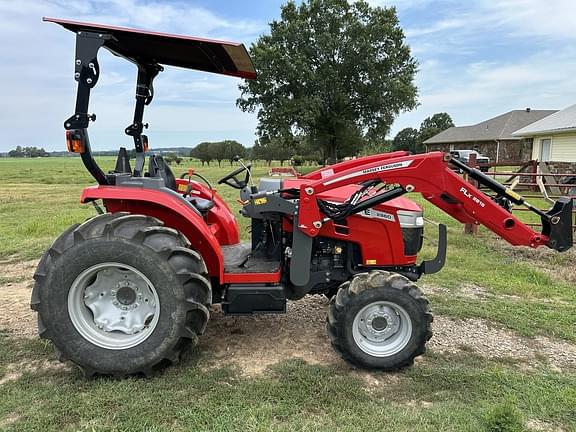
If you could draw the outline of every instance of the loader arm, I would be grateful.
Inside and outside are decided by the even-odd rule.
[[[298,228],[310,237],[318,236],[319,228],[330,219],[319,209],[318,194],[350,184],[358,184],[373,180],[378,180],[383,183],[397,186],[398,193],[419,192],[424,198],[462,223],[480,223],[513,245],[522,245],[535,248],[544,245],[560,251],[567,250],[572,244],[572,200],[561,198],[547,214],[526,203],[522,197],[478,171],[465,167],[470,172],[470,176],[479,181],[497,193],[517,204],[522,204],[541,216],[543,225],[543,233],[537,233],[497,203],[489,196],[458,175],[450,168],[449,163],[453,162],[450,156],[439,151],[417,155],[403,155],[391,158],[384,155],[380,158],[371,158],[364,164],[359,160],[349,169],[342,171],[338,170],[333,174],[301,186],[300,191],[300,207],[298,221]],[[378,202],[378,198],[371,197],[355,205],[360,207],[364,201]]]

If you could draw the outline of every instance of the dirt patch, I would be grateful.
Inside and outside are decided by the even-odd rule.
[[[35,373],[40,371],[44,373],[54,371],[68,370],[71,368],[65,364],[55,361],[35,361],[6,364],[6,372],[0,379],[0,386],[4,385],[4,384],[18,380],[26,373]]]
[[[212,358],[206,363],[213,368],[236,363],[247,376],[257,375],[273,364],[285,359],[300,358],[312,364],[331,364],[348,367],[332,349],[325,332],[327,300],[320,296],[313,296],[290,304],[286,315],[243,317],[224,316],[219,310],[213,311],[206,335],[200,339],[200,348]],[[511,360],[522,364],[529,368],[547,366],[557,369],[576,369],[576,345],[544,337],[524,338],[511,331],[484,320],[476,319],[457,320],[442,316],[436,316],[433,325],[434,336],[427,346],[432,351],[448,354],[470,352],[486,358]],[[382,378],[358,371],[359,377],[363,379],[369,387],[381,385]]]
[[[0,261],[1,276],[7,279],[9,278],[18,279],[28,278],[31,279],[38,264],[38,260],[23,261],[17,262],[11,261],[9,260]]]
[[[21,416],[16,413],[11,413],[6,416],[2,418],[0,418],[0,430],[2,430],[7,427],[15,423],[21,419]]]
[[[556,432],[565,432],[560,426],[555,426],[552,424],[541,420],[535,419],[531,419],[526,422],[526,426],[529,431]]]
[[[574,271],[574,262],[576,262],[576,247],[560,254],[553,250],[546,247],[541,247],[534,249],[527,247],[518,247],[512,246],[500,239],[493,239],[490,244],[494,249],[507,257],[506,260],[511,263],[516,262],[524,262],[534,266],[543,271],[552,279],[573,284],[576,284],[576,271]]]
[[[8,279],[19,280],[19,282],[7,282],[0,285],[0,329],[8,330],[11,335],[22,337],[32,337],[36,335],[36,318],[34,313],[30,309],[30,298],[33,285],[33,281],[32,277],[38,262],[36,259],[32,261],[16,262],[0,262],[1,273],[4,279]]]
[[[347,368],[347,366],[332,349],[326,334],[325,324],[328,301],[324,296],[310,296],[300,301],[288,303],[288,313],[284,315],[262,315],[243,317],[225,316],[218,307],[214,307],[206,334],[200,338],[200,349],[205,357],[201,360],[208,367],[216,367],[233,364],[239,366],[247,376],[257,375],[273,364],[287,359],[300,358],[312,364],[329,364]],[[442,353],[456,353],[469,352],[488,358],[509,359],[530,367],[545,365],[561,369],[576,369],[576,345],[544,337],[524,338],[491,322],[478,319],[456,320],[437,315],[433,324],[434,336],[428,345],[430,350]],[[33,283],[32,277],[37,261],[28,262],[7,264],[6,271],[12,275],[24,278],[23,282],[0,284],[0,329],[8,331],[12,335],[20,337],[36,337],[36,317],[29,307],[31,290]],[[395,379],[392,373],[385,378],[357,371],[358,376],[365,381],[368,387],[385,384],[382,380]],[[480,287],[465,285],[460,295],[473,297],[484,297],[492,295]],[[445,292],[444,288],[426,287],[426,291]]]
[[[463,352],[470,352],[487,358],[500,359],[509,359],[520,363],[528,367],[533,367],[546,365],[556,369],[576,369],[576,346],[564,341],[553,340],[545,337],[527,338],[519,336],[515,333],[485,320],[477,319],[461,319],[456,320],[441,316],[436,316],[433,325],[434,336],[428,345],[431,350],[442,353],[456,354]]]
[[[231,364],[237,364],[246,375],[251,376],[261,373],[269,366],[283,360],[299,358],[313,364],[345,364],[331,348],[325,329],[326,311],[328,300],[322,296],[311,296],[298,302],[289,302],[286,315],[262,315],[238,317],[225,316],[218,307],[212,311],[210,320],[206,334],[200,340],[200,349],[210,354],[209,366],[218,367]]]
[[[536,419],[529,419],[526,423],[528,430],[538,432],[540,431],[545,432],[564,432],[565,430],[558,426],[554,426],[553,424]]]
[[[461,297],[479,300],[495,299],[508,302],[519,302],[541,304],[545,303],[547,304],[570,305],[573,303],[556,297],[540,298],[542,297],[531,297],[507,294],[495,293],[489,292],[489,290],[481,286],[471,283],[462,283],[456,288],[449,288],[426,284],[422,284],[421,287],[425,293],[425,294],[430,293],[441,295],[449,295],[453,297]]]

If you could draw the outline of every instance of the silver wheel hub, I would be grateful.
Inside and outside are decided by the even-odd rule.
[[[412,334],[412,323],[408,314],[405,309],[394,303],[383,301],[378,301],[367,305],[360,310],[356,315],[353,322],[353,338],[360,349],[366,353],[378,357],[385,357],[393,355],[402,350],[408,343]]]
[[[101,347],[111,349],[126,349],[137,345],[145,340],[151,333],[158,322],[159,312],[158,308],[159,302],[158,296],[154,287],[144,274],[132,267],[117,263],[103,263],[88,268],[77,277],[70,288],[68,299],[68,307],[71,320],[75,327],[84,338]]]

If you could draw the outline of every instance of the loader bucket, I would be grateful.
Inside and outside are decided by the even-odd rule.
[[[543,234],[549,236],[548,247],[561,252],[565,251],[571,248],[573,243],[573,218],[572,214],[573,204],[573,199],[568,197],[561,197],[556,201],[554,205],[546,214],[547,218],[542,217]]]

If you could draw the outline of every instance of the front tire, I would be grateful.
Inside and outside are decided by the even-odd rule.
[[[38,312],[38,328],[40,336],[52,340],[58,359],[73,361],[87,377],[96,374],[122,376],[139,374],[148,376],[170,364],[178,362],[182,354],[196,343],[197,335],[203,333],[209,316],[208,307],[211,303],[211,290],[204,262],[199,254],[190,249],[188,240],[177,231],[163,226],[161,221],[147,216],[122,213],[101,215],[70,228],[59,237],[41,259],[34,277],[36,281],[32,295],[31,307]]]
[[[336,295],[331,300],[328,313],[327,329],[333,347],[344,360],[357,367],[389,371],[393,371],[412,365],[415,357],[425,353],[425,344],[432,337],[431,324],[433,320],[428,301],[414,283],[401,275],[384,271],[373,271],[356,275],[351,281],[342,284]]]

